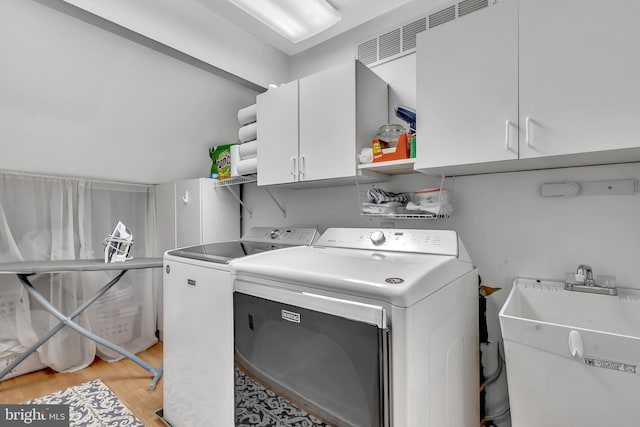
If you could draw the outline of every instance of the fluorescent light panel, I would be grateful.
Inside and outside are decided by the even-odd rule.
[[[318,34],[339,22],[342,15],[325,0],[228,0],[232,3],[268,26],[292,42],[296,43]]]

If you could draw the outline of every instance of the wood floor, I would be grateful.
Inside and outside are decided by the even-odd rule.
[[[162,378],[153,392],[147,389],[152,378],[151,374],[130,360],[126,359],[111,363],[96,359],[95,363],[84,369],[70,373],[57,373],[51,369],[47,369],[5,380],[0,382],[0,404],[18,403],[32,399],[95,379],[101,379],[134,414],[146,427],[165,427],[164,423],[155,415],[155,411],[162,407],[162,391],[163,383]],[[162,343],[160,342],[143,352],[137,353],[139,357],[151,365],[157,367],[162,363]]]

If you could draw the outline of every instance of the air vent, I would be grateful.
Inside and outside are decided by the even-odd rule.
[[[451,5],[451,6],[444,9],[438,12],[429,15],[429,28],[433,28],[437,26],[445,23],[455,19],[455,5]]]
[[[397,29],[382,35],[379,38],[379,59],[382,60],[401,53],[401,29],[399,28]]]
[[[417,34],[471,13],[489,6],[489,0],[462,0],[436,12],[375,37],[358,44],[356,50],[356,58],[363,63],[371,67],[413,52],[416,48],[416,40]],[[456,18],[456,9],[458,13]]]
[[[406,52],[406,51],[410,50],[415,49],[416,45],[416,38],[417,34],[421,32],[426,30],[426,18],[423,18],[406,25],[402,27],[402,50]]]
[[[374,63],[378,61],[377,48],[377,39],[373,39],[360,44],[359,43],[357,50],[357,57],[363,64],[368,65]]]
[[[458,5],[458,17],[461,17],[478,10],[488,6],[488,0],[462,0]]]

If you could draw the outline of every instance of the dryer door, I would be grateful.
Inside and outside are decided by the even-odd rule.
[[[340,426],[387,426],[389,422],[388,387],[388,346],[389,332],[384,308],[378,306],[298,292],[262,287],[244,287],[236,281],[236,289],[242,288],[244,293],[234,292],[234,322],[235,356],[237,364],[251,376],[293,403],[332,424]]]

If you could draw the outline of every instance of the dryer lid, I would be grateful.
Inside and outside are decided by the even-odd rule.
[[[277,286],[309,290],[324,291],[350,295],[387,302],[402,307],[408,307],[440,289],[458,278],[473,270],[471,263],[459,260],[456,256],[328,247],[314,246],[312,247],[296,247],[267,252],[232,261],[230,265],[231,272],[240,280]]]

